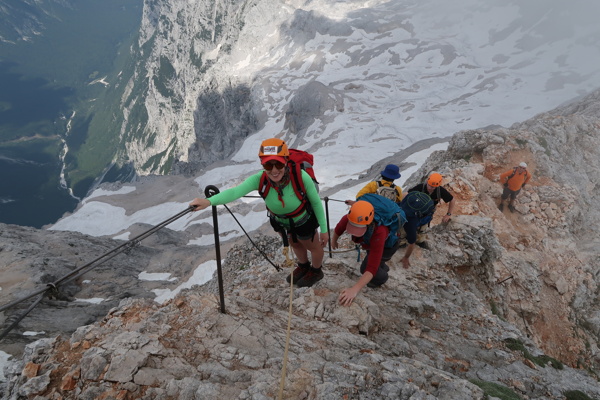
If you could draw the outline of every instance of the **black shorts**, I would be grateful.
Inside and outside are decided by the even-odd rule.
[[[319,227],[318,221],[314,213],[309,213],[309,217],[303,222],[298,226],[294,226],[293,232],[299,240],[306,240],[313,239],[316,231]],[[279,233],[284,233],[291,237],[292,237],[292,232],[291,228],[287,228],[281,225],[274,217],[270,217],[270,222],[275,231]]]
[[[506,187],[504,187],[503,192],[501,198],[502,199],[504,200],[510,197],[511,200],[514,200],[520,191],[520,189],[516,191],[513,191]]]

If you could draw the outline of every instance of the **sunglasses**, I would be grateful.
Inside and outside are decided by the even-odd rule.
[[[285,164],[278,161],[270,161],[264,164],[263,163],[263,168],[268,171],[271,171],[273,168],[274,167],[279,170],[283,169],[285,166]]]

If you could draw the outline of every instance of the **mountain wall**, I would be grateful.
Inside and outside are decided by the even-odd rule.
[[[440,222],[445,206],[438,211],[428,235],[429,249],[415,249],[409,270],[401,267],[402,248],[390,262],[390,280],[380,289],[365,288],[350,308],[337,305],[337,294],[359,278],[357,255],[350,243],[342,243],[348,251],[336,253],[325,262],[325,278],[312,288],[295,288],[291,295],[284,279],[289,270],[277,271],[245,240],[228,251],[224,268],[225,312],[221,314],[215,281],[183,291],[164,305],[148,299],[127,298],[96,323],[80,327],[73,334],[39,340],[27,346],[21,359],[6,368],[5,398],[123,399],[218,398],[256,399],[277,398],[284,375],[283,399],[487,399],[551,399],[600,398],[600,318],[598,249],[596,245],[599,214],[598,179],[600,139],[600,90],[576,102],[507,128],[493,128],[461,131],[452,137],[447,151],[433,153],[405,185],[418,183],[433,169],[443,174],[445,186],[455,194],[458,204],[448,225]],[[524,160],[534,177],[519,195],[515,213],[497,210],[501,189],[497,175]],[[271,234],[255,236],[256,242],[274,262],[285,264],[279,241]],[[292,306],[288,352],[286,342],[290,295]],[[180,234],[173,232],[167,236],[171,242]]]
[[[228,157],[246,136],[256,131],[259,125],[248,83],[233,76],[225,76],[214,71],[213,66],[217,58],[228,54],[247,24],[266,2],[255,1],[219,0],[200,2],[174,1],[149,1],[145,3],[138,44],[133,50],[137,64],[123,96],[124,120],[120,130],[121,141],[126,146],[125,157],[134,164],[140,174],[170,172],[172,167],[176,173],[189,173],[195,169],[182,165],[174,166],[175,162],[191,162],[203,166]]]
[[[389,149],[411,145],[417,132],[420,139],[447,138],[458,130],[476,128],[494,123],[506,126],[552,107],[600,83],[591,60],[600,59],[596,46],[598,27],[590,9],[577,4],[567,7],[555,0],[538,7],[534,3],[464,1],[459,7],[437,2],[342,1],[219,0],[198,2],[178,0],[146,1],[138,42],[131,50],[136,70],[123,89],[121,104],[124,116],[119,131],[124,150],[119,159],[132,162],[140,175],[155,173],[196,174],[210,163],[231,158],[251,134],[264,138],[282,135],[292,146],[302,146],[328,154],[317,145],[323,142],[336,143],[339,136],[358,135],[364,143],[390,141]]]

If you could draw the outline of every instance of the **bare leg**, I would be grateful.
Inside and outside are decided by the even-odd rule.
[[[299,251],[300,255],[307,257],[307,252],[311,252],[312,268],[309,268],[306,272],[297,282],[297,287],[310,287],[322,279],[323,279],[324,275],[322,267],[322,263],[324,256],[324,250],[320,243],[318,233],[315,232],[315,234],[312,239],[304,240],[299,239],[299,243],[302,247],[302,251]]]
[[[302,255],[307,260],[308,260],[307,250],[311,253],[312,264],[313,268],[321,268],[324,256],[324,250],[319,241],[318,232],[315,232],[315,236],[311,239],[305,240],[301,240],[299,239],[297,244],[301,246],[302,250],[299,252],[302,254],[299,255],[295,247],[293,247],[295,253],[299,260],[300,261],[304,260],[299,257]]]
[[[289,241],[290,239],[290,245],[297,259],[300,264],[305,264],[309,262],[307,249],[304,245],[303,243],[304,241],[298,239],[298,242],[294,242],[290,236]]]

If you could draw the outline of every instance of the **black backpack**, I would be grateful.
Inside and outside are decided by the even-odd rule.
[[[400,206],[403,210],[405,214],[407,219],[414,218],[421,219],[430,215],[434,212],[435,205],[432,199],[428,194],[418,191],[414,191],[412,192],[408,192],[401,202]]]

